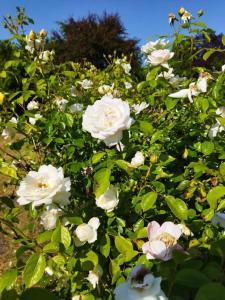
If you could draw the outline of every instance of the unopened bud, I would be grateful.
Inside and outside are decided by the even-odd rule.
[[[151,155],[150,160],[151,163],[153,164],[157,163],[158,159],[158,156],[156,154],[152,154],[154,155]]]
[[[176,20],[176,18],[175,14],[171,13],[168,15],[169,24],[172,25],[173,25],[175,20]]]
[[[182,7],[178,10],[178,14],[181,16],[185,13],[185,9]]]
[[[198,16],[201,17],[204,13],[204,12],[201,8],[198,12]]]
[[[30,40],[35,41],[36,37],[36,33],[32,30],[31,30],[28,36]]]
[[[5,96],[1,91],[0,93],[0,105],[2,105],[4,100]]]
[[[39,36],[44,39],[47,35],[47,31],[43,29],[39,32]]]

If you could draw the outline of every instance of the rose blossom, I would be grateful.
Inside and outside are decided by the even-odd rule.
[[[143,265],[138,265],[132,270],[127,279],[125,283],[122,283],[118,286],[116,288],[114,292],[115,296],[115,300],[168,300],[164,293],[161,289],[161,277],[154,277],[148,269]]]
[[[52,203],[57,203],[60,205],[67,205],[69,202],[70,191],[70,187],[71,183],[69,178],[64,178],[63,170],[60,166],[58,169],[51,165],[42,165],[38,171],[30,171],[26,176],[20,183],[20,185],[17,191],[18,198],[17,201],[20,205],[25,205],[31,203],[33,207],[38,206],[44,204],[48,205]]]
[[[132,120],[130,117],[130,109],[128,103],[119,98],[112,98],[112,96],[106,95],[101,98],[101,99],[96,101],[93,105],[89,105],[86,110],[83,116],[83,120],[82,125],[83,129],[91,133],[92,137],[97,138],[100,140],[104,141],[105,144],[110,147],[116,145],[122,138],[122,134],[123,130],[129,129],[131,125]]]
[[[133,112],[134,110],[135,114],[139,114],[140,112],[150,106],[149,105],[147,102],[142,102],[139,104],[133,104],[132,106]]]
[[[156,66],[160,65],[168,67],[167,63],[169,59],[170,60],[174,55],[174,52],[169,51],[171,50],[165,49],[158,49],[160,50],[155,50],[151,52],[151,54],[147,56],[147,60],[149,61],[152,66]]]
[[[95,270],[89,271],[89,275],[88,275],[87,279],[92,285],[94,289],[95,289],[99,282],[99,280],[103,273],[103,271],[100,265],[96,265],[98,266],[94,269]]]
[[[134,157],[133,157],[131,161],[131,165],[132,167],[136,168],[144,164],[144,160],[145,160],[144,156],[142,152],[138,151],[138,153],[137,151]]]
[[[55,228],[56,227],[56,223],[58,216],[62,215],[62,211],[59,209],[54,208],[50,208],[50,209],[41,214],[41,220],[40,224],[42,224],[44,226],[45,230],[51,230]]]
[[[148,260],[149,259],[160,259],[164,261],[170,260],[172,257],[172,251],[175,249],[182,249],[180,248],[182,247],[177,244],[177,240],[179,239],[182,234],[182,232],[179,226],[171,222],[164,222],[161,226],[155,221],[153,221],[149,223],[148,228],[148,235],[149,241],[145,243],[142,247],[143,253],[145,253]]]
[[[224,131],[224,129],[220,122],[218,120],[210,129],[208,134],[210,138],[213,138],[217,136],[218,132],[220,132]],[[225,107],[218,107],[216,111],[216,115],[221,116],[219,117],[225,118]]]
[[[35,101],[34,102],[33,100],[29,102],[27,106],[27,109],[30,110],[38,109],[39,105],[39,103]]]
[[[114,209],[118,204],[119,200],[118,195],[119,197],[119,193],[117,189],[117,188],[111,185],[105,193],[99,196],[100,197],[96,199],[96,205],[101,208],[109,212],[113,211]]]
[[[79,246],[84,245],[87,241],[90,245],[90,243],[94,243],[97,239],[97,230],[100,224],[100,222],[98,218],[96,217],[92,217],[87,224],[85,223],[78,225],[78,226],[75,231],[76,237],[77,235],[78,241],[77,246]]]
[[[145,54],[147,55],[152,54],[150,53],[154,51],[154,50],[165,49],[168,47],[169,43],[169,41],[167,41],[164,39],[159,39],[155,41],[151,41],[141,47],[141,51]]]
[[[38,120],[42,118],[42,115],[40,114],[35,114],[34,117],[29,117],[29,123],[33,125],[35,125]]]
[[[92,88],[93,84],[93,82],[91,80],[85,79],[81,81],[78,81],[78,82],[81,86],[83,89],[88,89]]]
[[[76,103],[72,104],[69,108],[71,113],[76,113],[84,111],[83,110],[83,104],[81,103]]]

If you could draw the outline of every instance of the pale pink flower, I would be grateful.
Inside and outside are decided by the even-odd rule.
[[[145,253],[147,258],[148,259],[152,260],[153,259],[160,259],[164,261],[170,260],[172,257],[172,251],[175,249],[179,250],[182,249],[180,245],[177,244],[177,240],[179,239],[182,234],[182,232],[179,226],[171,222],[165,222],[160,226],[157,221],[153,221],[148,224],[148,235],[149,241],[145,243],[142,247],[143,253]]]

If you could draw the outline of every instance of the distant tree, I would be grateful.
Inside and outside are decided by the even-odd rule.
[[[105,13],[101,16],[97,16],[96,14],[91,14],[84,18],[77,20],[70,18],[66,21],[58,23],[60,27],[59,31],[54,31],[49,41],[49,47],[55,48],[56,56],[56,60],[59,62],[64,62],[69,60],[79,62],[86,60],[92,62],[97,68],[103,68],[107,66],[107,55],[113,55],[115,51],[118,58],[123,54],[129,56],[133,55],[131,61],[134,67],[138,66],[140,63],[140,53],[137,45],[138,41],[137,39],[129,39],[127,36],[126,30],[118,14],[109,14]]]

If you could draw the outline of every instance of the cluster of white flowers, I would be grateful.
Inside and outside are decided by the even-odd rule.
[[[119,98],[114,98],[110,95],[104,95],[101,99],[96,101],[93,105],[89,105],[83,115],[83,120],[82,125],[83,129],[91,133],[92,137],[96,138],[103,141],[106,145],[110,147],[115,145],[119,143],[122,138],[122,134],[123,130],[129,129],[131,125],[132,121],[130,114],[130,109],[128,103]]]
[[[51,61],[54,59],[55,52],[54,50],[50,51],[48,50],[44,50],[46,51],[42,51],[39,55],[39,59],[44,63]]]
[[[40,34],[35,33],[32,29],[30,32],[26,37],[26,44],[25,49],[31,53],[32,54],[36,51],[34,50],[38,51],[44,47],[45,42],[45,38],[47,34],[47,32],[43,29],[38,33]]]
[[[126,73],[124,74],[130,75],[131,67],[130,63],[127,62],[126,57],[122,57],[124,58],[119,58],[115,60],[115,64],[118,65],[120,65],[124,71]]]
[[[206,72],[202,73],[201,73],[197,81],[198,82],[192,82],[189,86],[189,88],[180,90],[180,91],[170,94],[169,93],[169,97],[174,98],[188,98],[191,103],[193,103],[193,96],[197,96],[201,93],[206,93],[207,91],[207,84],[208,80],[212,78],[210,74]]]
[[[141,48],[142,51],[145,55],[148,63],[149,62],[152,66],[156,66],[161,65],[167,68],[168,68],[168,61],[174,56],[174,52],[172,52],[168,49],[167,48],[169,44],[169,42],[164,40],[165,39],[160,39],[158,40],[153,42],[151,41],[149,42]]]

